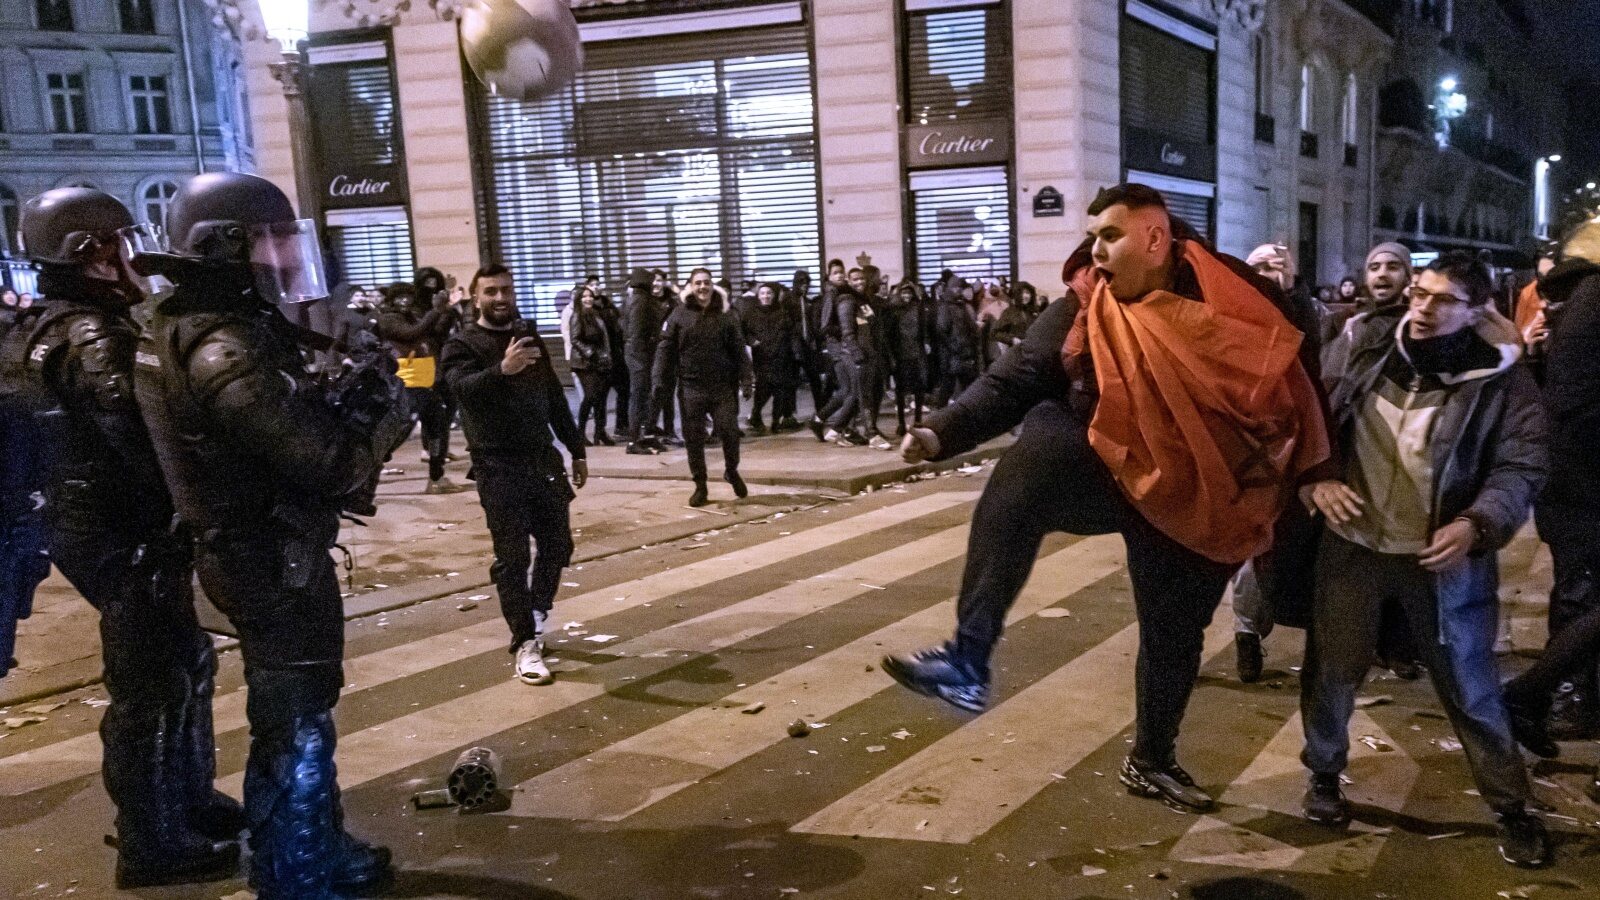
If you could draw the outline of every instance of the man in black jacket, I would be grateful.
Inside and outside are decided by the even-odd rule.
[[[695,489],[688,504],[697,507],[708,503],[707,471],[704,453],[706,418],[711,417],[714,433],[721,437],[724,459],[724,478],[742,500],[749,492],[737,470],[739,461],[738,393],[741,386],[749,397],[752,380],[751,362],[737,316],[725,309],[726,294],[714,284],[709,269],[695,268],[681,304],[666,320],[654,367],[656,378],[664,378],[668,368],[675,366],[679,378],[684,438]]]
[[[1507,685],[1507,693],[1518,738],[1534,752],[1551,757],[1558,751],[1543,723],[1552,703],[1552,693],[1565,678],[1573,683],[1565,698],[1580,729],[1596,718],[1596,658],[1600,653],[1600,221],[1585,224],[1564,244],[1561,261],[1539,281],[1539,293],[1545,298],[1549,334],[1544,343],[1544,401],[1551,429],[1551,477],[1534,510],[1539,536],[1549,544],[1554,566],[1549,615],[1550,640],[1538,665]],[[1600,798],[1600,772],[1591,791]]]
[[[663,326],[672,307],[664,273],[640,268],[634,269],[629,278],[627,297],[623,311],[624,327],[624,356],[630,384],[629,442],[626,453],[638,455],[660,453],[665,447],[657,432],[658,417],[664,418],[664,435],[671,436],[673,409],[671,392],[653,378],[653,365]]]
[[[813,411],[822,409],[828,397],[825,381],[826,367],[821,357],[820,331],[821,325],[820,310],[821,298],[809,296],[811,277],[805,269],[797,269],[794,274],[791,287],[785,292],[784,303],[792,316],[799,346],[799,360],[800,376],[808,386],[813,400]],[[786,390],[785,407],[789,412],[789,417],[777,425],[774,430],[794,431],[804,427],[792,416],[796,408],[795,397],[799,387],[797,383]]]
[[[210,639],[199,627],[194,607],[189,546],[171,529],[172,503],[133,392],[132,373],[138,330],[129,307],[142,298],[119,257],[119,231],[134,229],[132,217],[119,201],[94,189],[64,187],[31,199],[22,212],[22,233],[31,258],[40,265],[43,300],[23,316],[0,351],[9,388],[20,377],[43,401],[34,427],[52,461],[44,492],[51,558],[98,613],[106,685],[111,701],[101,725],[105,787],[117,808],[117,884],[124,888],[214,880],[234,874],[245,814],[237,802],[214,791],[215,751],[211,707],[217,663]]]
[[[542,339],[518,317],[512,274],[503,265],[492,264],[479,270],[469,285],[478,317],[446,342],[442,360],[445,377],[459,403],[475,479],[496,555],[490,570],[511,635],[517,678],[529,684],[547,685],[554,679],[542,657],[542,638],[563,569],[569,564],[573,550],[569,511],[574,487],[581,488],[588,481],[584,443]],[[552,436],[564,445],[572,460],[571,485]],[[529,539],[533,541],[538,555],[530,556]]]
[[[1207,810],[1213,801],[1176,762],[1176,737],[1199,670],[1205,630],[1238,563],[1265,548],[1287,481],[1326,450],[1325,427],[1305,362],[1291,351],[1300,346],[1276,304],[1282,295],[1236,260],[1210,252],[1188,226],[1171,217],[1159,192],[1126,183],[1103,192],[1089,208],[1091,236],[1069,259],[1063,276],[1072,291],[1045,311],[1024,340],[947,407],[907,434],[902,450],[908,462],[949,458],[1023,423],[1022,435],[1001,459],[976,509],[957,611],[955,639],[938,647],[884,658],[885,671],[909,688],[973,712],[986,708],[989,699],[990,659],[1009,609],[1024,586],[1047,532],[1083,534],[1122,533],[1141,637],[1136,672],[1136,741],[1118,776],[1131,794],[1157,798],[1182,811]],[[1225,397],[1259,392],[1271,398],[1242,420],[1213,392],[1143,379],[1101,379],[1101,367],[1132,374],[1163,347],[1129,339],[1124,345],[1137,359],[1114,355],[1119,346],[1094,336],[1134,315],[1142,322],[1172,331],[1188,321],[1203,320],[1219,331],[1253,321],[1234,346],[1262,338],[1260,385],[1227,387]],[[1143,398],[1180,393],[1204,421],[1181,427],[1168,405],[1144,417],[1130,415],[1129,386],[1138,384]],[[1263,448],[1287,470],[1260,469],[1240,432],[1253,427],[1290,445]],[[1202,449],[1187,449],[1217,433],[1237,435],[1226,449],[1212,440],[1203,451],[1227,464],[1209,470],[1196,464]],[[1227,304],[1234,315],[1181,314],[1186,303]],[[1219,362],[1196,379],[1205,384],[1234,369]],[[1146,448],[1156,444],[1179,449],[1154,459]],[[1105,461],[1105,452],[1125,458],[1114,468]],[[1193,504],[1196,495],[1220,498],[1209,504]],[[1274,344],[1267,367],[1266,340]],[[1182,427],[1183,440],[1167,431]]]

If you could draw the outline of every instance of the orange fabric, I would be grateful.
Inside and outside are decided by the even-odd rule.
[[[1203,303],[1158,290],[1133,303],[1119,303],[1102,280],[1088,300],[1087,335],[1100,395],[1089,429],[1090,442],[1133,504],[1154,526],[1191,550],[1221,563],[1240,563],[1269,549],[1274,525],[1299,475],[1330,456],[1330,442],[1315,391],[1297,356],[1303,335],[1261,294],[1198,244],[1185,241],[1184,256],[1197,276]]]
[[[1529,327],[1539,312],[1543,310],[1545,305],[1544,299],[1538,294],[1537,280],[1525,286],[1518,295],[1514,310],[1514,324],[1519,335],[1525,335]]]

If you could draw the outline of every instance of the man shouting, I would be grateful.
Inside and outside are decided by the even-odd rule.
[[[1137,736],[1119,776],[1131,794],[1159,798],[1182,812],[1208,809],[1212,800],[1175,761],[1175,739],[1198,672],[1206,628],[1235,569],[1270,546],[1273,525],[1301,476],[1329,455],[1328,435],[1317,395],[1300,354],[1303,337],[1278,308],[1283,294],[1238,260],[1215,253],[1187,226],[1171,217],[1159,192],[1127,183],[1101,192],[1089,209],[1089,235],[1064,266],[1069,294],[1050,306],[1018,345],[951,404],[908,433],[901,449],[908,461],[951,457],[1024,423],[1021,435],[997,466],[976,509],[958,606],[958,633],[942,646],[884,659],[885,670],[907,687],[976,712],[988,705],[991,652],[1048,532],[1123,535],[1141,638],[1136,670]]]

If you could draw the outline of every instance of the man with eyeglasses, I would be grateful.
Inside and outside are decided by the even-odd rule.
[[[1348,728],[1357,693],[1374,656],[1384,601],[1398,601],[1407,615],[1441,702],[1463,744],[1480,794],[1500,818],[1502,858],[1516,866],[1535,867],[1549,861],[1550,843],[1543,823],[1527,809],[1531,793],[1500,690],[1493,649],[1497,622],[1497,553],[1523,523],[1549,469],[1546,426],[1536,384],[1523,363],[1515,327],[1491,307],[1492,282],[1485,266],[1463,252],[1441,256],[1418,276],[1407,292],[1409,303],[1394,332],[1352,347],[1348,369],[1335,384],[1329,401],[1344,473],[1300,488],[1301,500],[1327,521],[1317,556],[1314,618],[1302,677],[1303,761],[1312,774],[1303,812],[1313,822],[1342,827],[1352,816],[1339,784],[1348,760]]]

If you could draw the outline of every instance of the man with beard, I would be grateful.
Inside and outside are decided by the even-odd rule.
[[[246,824],[240,804],[214,790],[215,756],[211,706],[217,664],[211,641],[198,625],[191,585],[190,549],[171,529],[172,504],[133,392],[132,371],[139,330],[128,310],[142,298],[121,258],[121,235],[136,228],[122,203],[94,189],[62,187],[29,200],[22,211],[21,232],[28,254],[41,269],[42,302],[20,319],[0,350],[5,379],[11,387],[23,386],[39,399],[36,433],[51,461],[44,490],[50,556],[69,581],[99,613],[105,683],[111,702],[101,723],[104,785],[117,808],[117,885],[126,888],[217,880],[234,876],[239,856],[237,841]]]
[[[920,652],[885,657],[884,670],[910,689],[980,712],[989,701],[990,656],[1048,532],[1121,533],[1126,545],[1140,639],[1136,671],[1136,739],[1118,775],[1128,791],[1188,812],[1208,809],[1212,800],[1177,763],[1174,743],[1200,664],[1204,632],[1237,565],[1266,549],[1291,485],[1328,455],[1327,434],[1314,386],[1299,355],[1303,338],[1276,306],[1278,291],[1237,260],[1214,253],[1187,226],[1170,216],[1158,191],[1126,183],[1101,192],[1089,209],[1089,235],[1065,264],[1069,296],[1051,305],[1019,344],[952,403],[907,434],[902,450],[908,462],[948,458],[1023,423],[1022,434],[996,467],[975,513],[958,604],[955,639]]]
[[[707,468],[705,459],[706,419],[711,418],[713,434],[720,436],[724,461],[724,478],[742,500],[749,492],[739,473],[740,435],[738,426],[739,392],[742,385],[746,397],[751,395],[752,371],[750,359],[737,315],[726,309],[727,293],[714,284],[709,269],[695,268],[680,305],[666,320],[655,362],[655,375],[662,378],[667,368],[675,366],[680,384],[683,433],[691,475],[696,486],[688,505],[699,508],[708,502]]]
[[[1329,330],[1338,336],[1322,350],[1322,377],[1325,384],[1332,384],[1342,376],[1354,347],[1367,341],[1383,339],[1372,335],[1392,332],[1406,311],[1405,292],[1412,282],[1413,270],[1409,250],[1397,242],[1385,242],[1374,246],[1367,255],[1364,266],[1365,296],[1349,313],[1349,318],[1341,324],[1331,321],[1326,324]]]
[[[301,342],[312,338],[288,322],[278,305],[311,304],[327,296],[315,223],[297,217],[285,194],[269,181],[242,173],[209,173],[192,178],[179,189],[168,210],[169,253],[135,253],[135,268],[169,276],[176,290],[157,305],[134,358],[136,395],[179,519],[195,540],[195,568],[207,596],[229,619],[240,637],[252,738],[244,776],[244,797],[252,854],[250,882],[261,898],[321,898],[373,888],[389,876],[390,853],[355,839],[345,829],[334,764],[335,726],[332,713],[343,683],[344,619],[338,579],[330,553],[338,538],[340,512],[370,503],[364,492],[413,424],[394,367],[356,367],[330,386],[307,375]]]
[[[573,487],[582,488],[588,477],[584,443],[542,339],[517,314],[512,273],[500,264],[480,268],[469,286],[478,317],[447,342],[442,359],[445,376],[458,400],[479,495],[493,543],[495,557],[490,569],[510,633],[516,676],[526,684],[548,685],[554,680],[542,656],[542,639],[564,567],[570,563],[573,545],[569,522]],[[553,438],[562,442],[572,460],[571,484]],[[529,540],[533,540],[537,555],[530,556]]]

